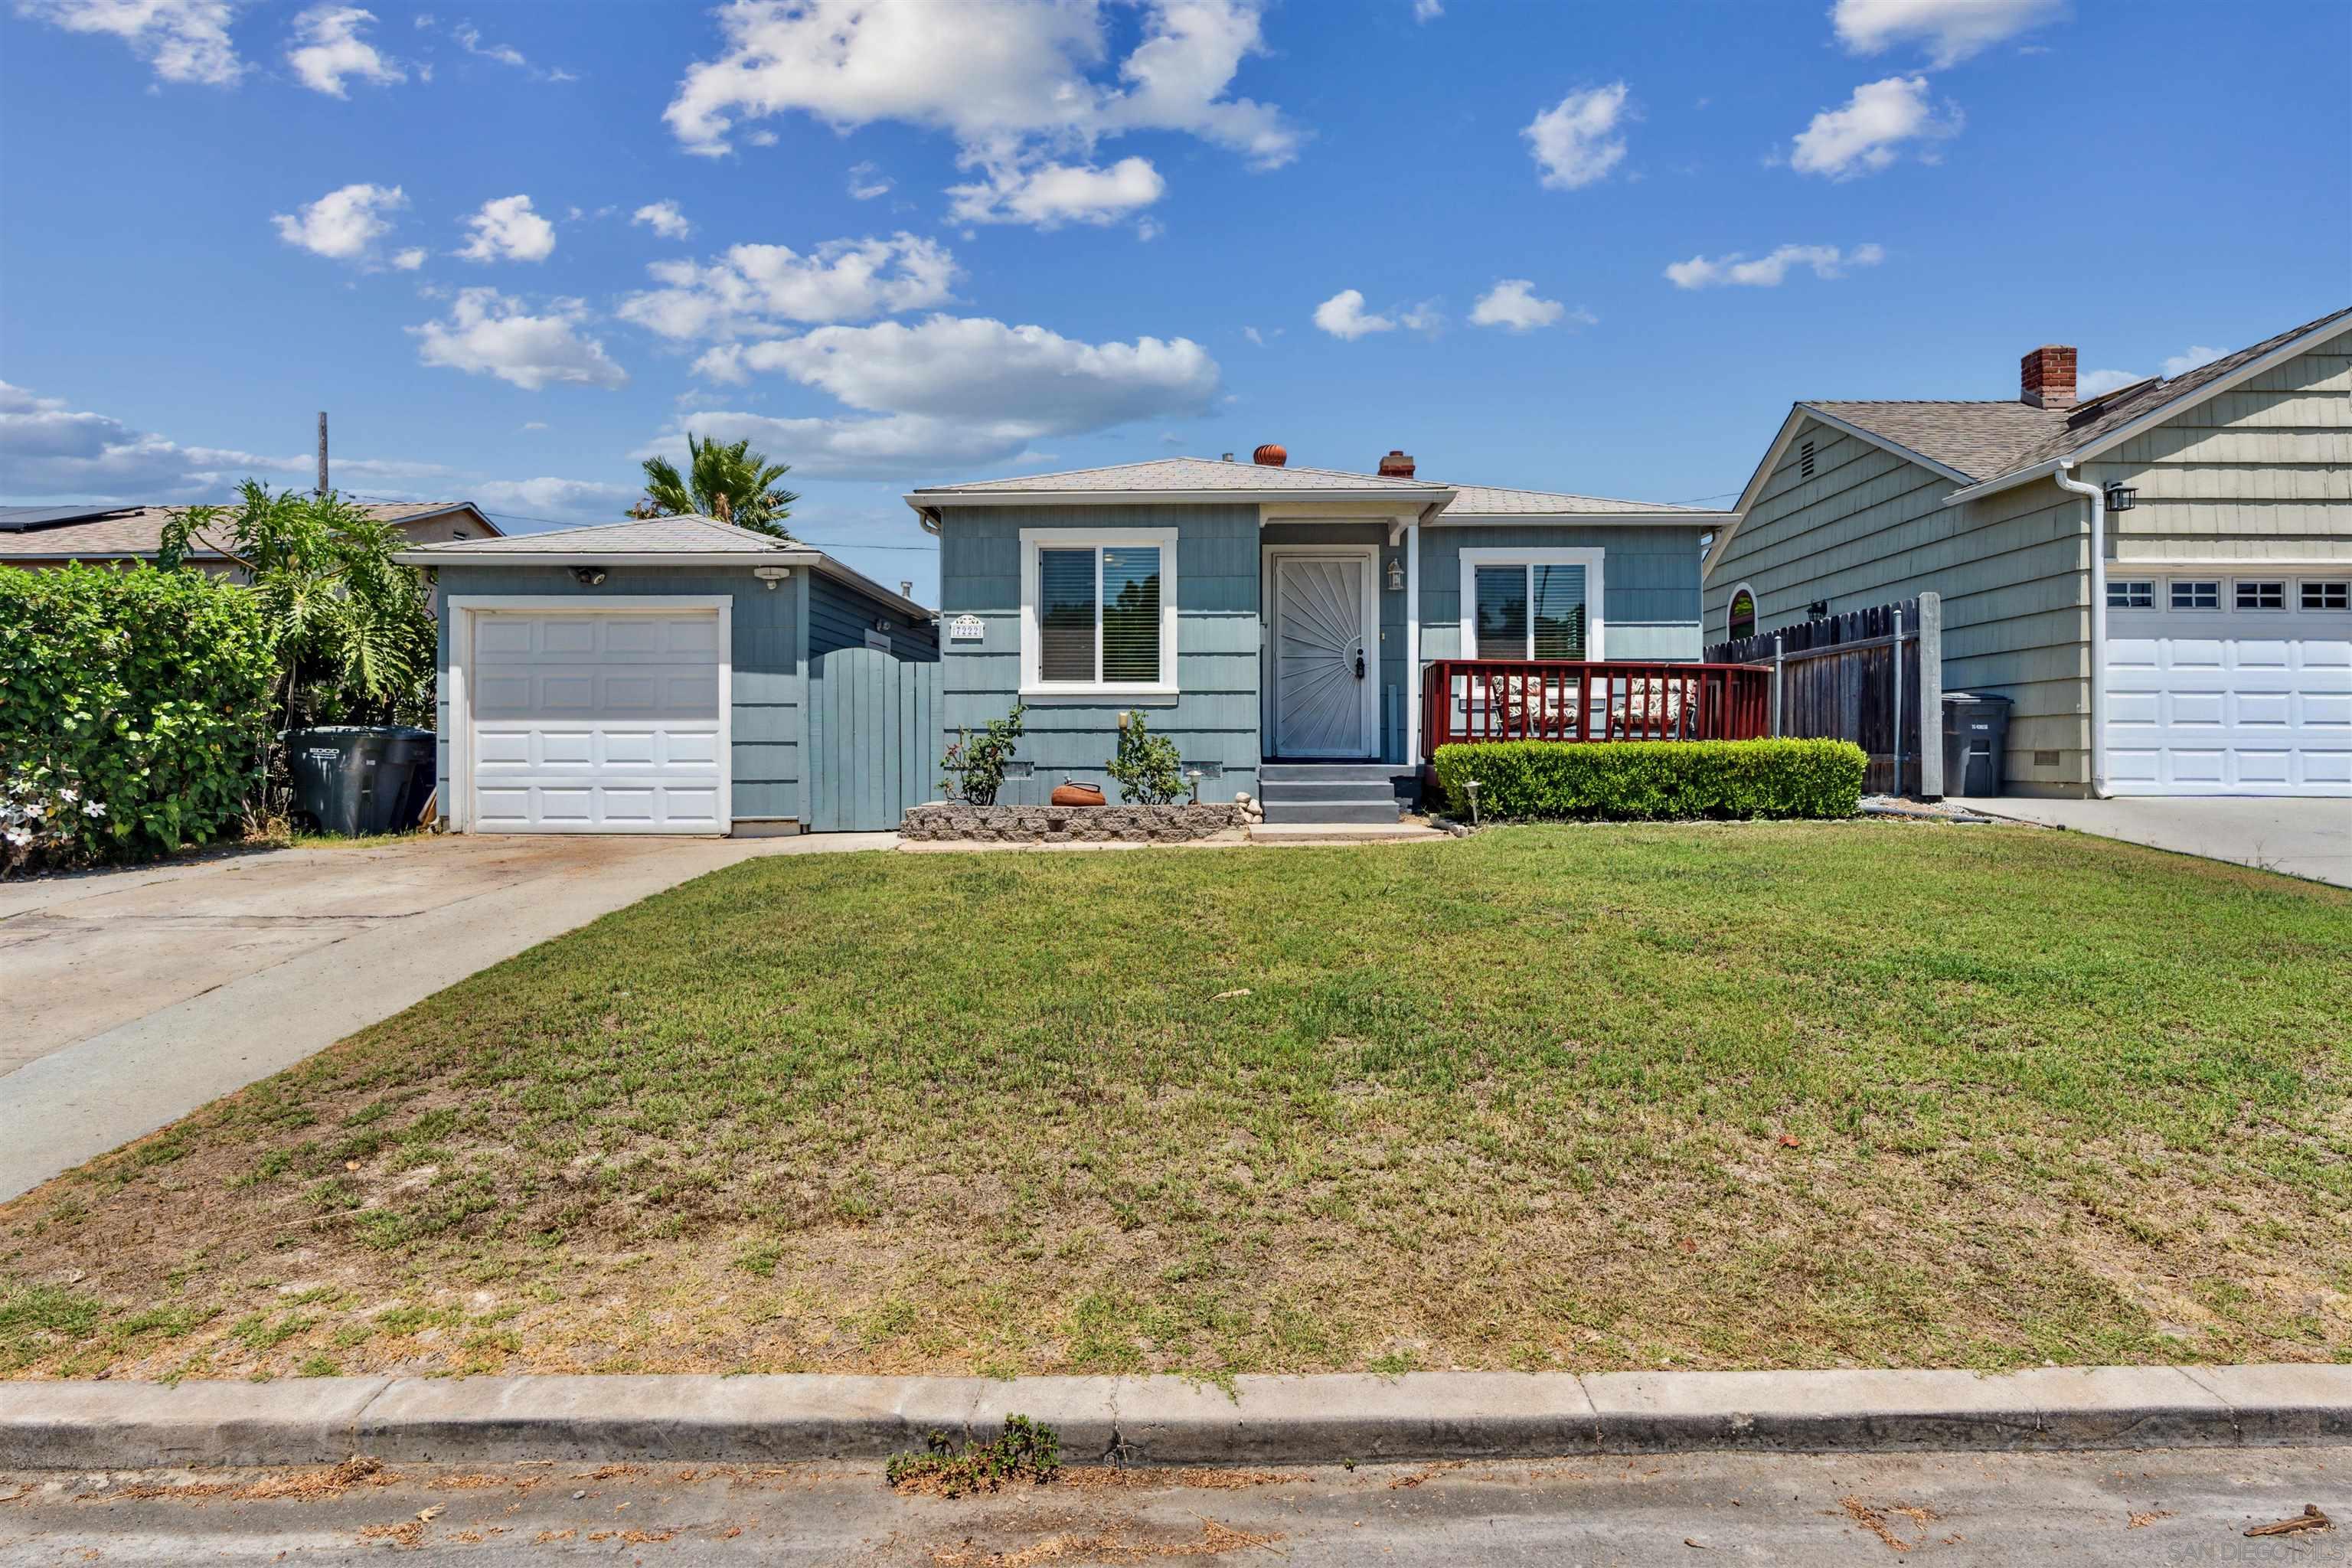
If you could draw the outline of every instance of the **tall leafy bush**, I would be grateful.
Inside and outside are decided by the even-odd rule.
[[[236,829],[257,773],[277,671],[259,605],[251,592],[221,579],[194,573],[76,565],[53,572],[0,568],[0,785],[12,816],[0,865],[74,864],[152,854],[221,837]]]
[[[1437,779],[1452,811],[1468,816],[1468,782],[1477,782],[1479,816],[1486,819],[1580,818],[1643,820],[1724,817],[1832,818],[1853,816],[1858,805],[1867,759],[1860,748],[1845,741],[1773,739],[1733,742],[1486,742],[1440,746],[1433,760]]]

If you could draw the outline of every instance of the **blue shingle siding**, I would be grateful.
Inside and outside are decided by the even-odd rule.
[[[1238,791],[1255,792],[1258,760],[1259,542],[1255,505],[1124,505],[1105,507],[948,508],[941,522],[942,620],[971,613],[985,622],[985,637],[978,644],[950,641],[945,647],[945,731],[981,725],[1009,711],[1018,693],[1022,529],[1175,528],[1180,698],[1055,700],[1032,704],[1019,758],[1034,763],[1034,778],[1008,781],[1000,798],[1007,804],[1039,803],[1064,776],[1095,782],[1118,798],[1104,769],[1116,752],[1117,714],[1129,708],[1143,710],[1153,731],[1171,734],[1186,760],[1220,763],[1223,777],[1202,781],[1202,799],[1228,800]]]
[[[601,587],[583,587],[564,566],[443,564],[439,567],[435,604],[441,621],[439,661],[447,668],[448,596],[520,595],[579,600],[584,609],[601,596],[662,595],[732,596],[731,666],[732,808],[736,820],[801,817],[805,677],[802,644],[802,595],[790,582],[772,591],[751,577],[748,570],[614,566]],[[436,699],[443,809],[447,810],[450,716],[445,682]],[[795,574],[803,583],[812,574]]]
[[[865,636],[880,619],[888,621],[893,656],[908,660],[934,659],[938,657],[937,631],[928,623],[912,623],[899,611],[823,573],[808,573],[810,657],[814,658],[840,647],[866,646]]]
[[[1465,548],[1602,548],[1604,650],[1610,660],[1696,660],[1702,656],[1699,539],[1706,531],[1697,525],[1532,526],[1520,523],[1423,527],[1421,595],[1423,627],[1422,652],[1425,659],[1461,657],[1460,551]]]

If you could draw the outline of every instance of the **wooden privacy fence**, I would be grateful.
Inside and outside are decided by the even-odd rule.
[[[1709,647],[1708,660],[1768,666],[1771,682],[1771,733],[1790,737],[1850,739],[1867,752],[1866,792],[1943,795],[1941,608],[1939,596],[1929,592],[1914,599],[1818,619]]]
[[[1489,741],[1721,740],[1759,738],[1769,733],[1769,671],[1727,664],[1597,662],[1449,659],[1431,662],[1424,675],[1423,741],[1424,761],[1442,744]]]
[[[811,832],[897,830],[906,809],[938,797],[943,680],[942,663],[906,661],[869,647],[845,647],[821,654],[811,661],[808,692],[808,757],[803,770]]]

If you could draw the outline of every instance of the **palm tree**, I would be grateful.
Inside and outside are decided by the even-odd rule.
[[[798,495],[775,486],[789,470],[789,465],[770,463],[764,454],[750,451],[748,438],[729,445],[712,439],[699,440],[690,433],[688,476],[682,477],[675,465],[664,458],[645,458],[646,493],[627,515],[641,518],[699,514],[780,538],[791,537],[783,525]]]

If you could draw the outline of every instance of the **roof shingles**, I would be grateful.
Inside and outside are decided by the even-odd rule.
[[[123,509],[90,519],[0,533],[0,560],[11,557],[48,561],[67,558],[97,561],[149,556],[159,552],[163,529],[172,517],[189,509],[183,507],[139,507]],[[381,521],[398,523],[468,508],[469,502],[427,502],[369,503],[358,507]],[[215,558],[219,552],[199,548],[189,552],[196,558]]]

